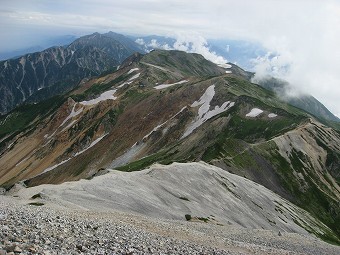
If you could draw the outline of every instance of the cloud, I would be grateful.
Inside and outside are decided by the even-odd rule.
[[[135,42],[143,46],[147,49],[153,49],[153,48],[169,50],[177,50],[184,51],[190,53],[196,53],[200,54],[205,58],[216,64],[226,67],[231,67],[225,63],[229,62],[226,59],[210,49],[208,45],[207,40],[202,36],[200,34],[191,32],[192,33],[185,33],[187,34],[179,33],[173,35],[176,40],[171,46],[167,43],[158,43],[157,39],[153,39],[147,44],[142,38],[138,38]]]
[[[0,43],[0,52],[32,41],[41,33],[78,34],[113,31],[124,34],[143,35],[157,34],[162,36],[177,34],[177,44],[168,46],[183,50],[187,49],[200,53],[214,62],[224,62],[219,57],[208,51],[204,38],[213,39],[224,39],[245,40],[260,43],[270,52],[265,59],[257,59],[257,69],[263,71],[269,69],[276,75],[282,75],[298,89],[313,94],[335,113],[340,113],[340,102],[338,98],[340,94],[340,46],[340,4],[338,0],[287,0],[283,1],[261,0],[252,1],[246,0],[213,0],[207,1],[185,0],[126,0],[122,1],[100,0],[96,1],[84,0],[60,0],[56,1],[48,0],[2,0],[0,8],[0,32],[2,36]]]
[[[181,34],[177,34],[177,39],[174,45],[173,44],[174,49],[178,50],[182,50],[188,52],[201,54],[204,57],[212,62],[220,65],[224,65],[228,62],[226,59],[219,55],[209,49],[208,44],[205,38],[202,36],[196,33],[188,33],[184,34],[180,33]]]
[[[340,105],[339,101],[340,93],[340,25],[340,3],[333,1],[325,1],[317,6],[313,4],[316,9],[312,10],[307,4],[300,21],[293,25],[288,29],[276,27],[285,36],[280,36],[276,33],[271,33],[271,36],[262,42],[270,51],[266,56],[257,58],[253,61],[255,65],[254,69],[257,73],[256,78],[269,74],[288,81],[296,93],[297,91],[311,94],[323,103],[334,113],[340,117]],[[294,19],[295,22],[300,19]]]
[[[147,43],[141,38],[139,38],[135,40],[135,42],[144,47],[146,51],[150,51],[152,49],[158,49],[171,50],[174,48],[170,47],[167,43],[162,44],[157,41],[157,39],[153,39],[148,43]]]

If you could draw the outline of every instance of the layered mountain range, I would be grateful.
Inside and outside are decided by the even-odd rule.
[[[136,51],[143,52],[139,46],[131,40],[120,35],[111,32],[104,34],[95,33],[91,35],[82,37],[76,40],[68,46],[53,47],[40,52],[28,54],[15,59],[11,59],[0,62],[0,114],[4,114],[25,102],[37,102],[73,89],[81,80],[100,74],[105,71],[112,70],[118,66],[122,61]]]
[[[246,203],[242,208],[258,208],[258,217],[264,217],[253,226],[275,226],[279,229],[304,230],[333,242],[339,242],[340,232],[340,186],[340,134],[338,130],[330,128],[309,113],[280,100],[275,93],[250,82],[250,74],[234,65],[229,68],[223,68],[205,59],[201,55],[176,51],[155,50],[147,54],[134,53],[123,61],[115,71],[107,72],[74,85],[61,95],[17,108],[0,118],[0,185],[8,189],[20,181],[30,187],[48,183],[55,184],[83,179],[93,179],[94,183],[106,180],[95,176],[107,173],[112,169],[129,172],[142,170],[155,163],[168,164],[176,162],[184,162],[174,178],[192,179],[192,190],[209,189],[209,185],[195,185],[198,179],[203,178],[216,187],[216,181],[224,188],[219,189],[216,196],[208,192],[210,200],[216,199],[215,207],[232,206],[226,202],[225,196],[233,196]],[[270,194],[272,202],[277,201],[277,208],[259,210],[267,204],[261,204],[259,197],[245,201],[245,197],[252,195],[243,193],[236,187],[248,187],[259,185],[262,194],[268,194],[264,187],[303,209],[301,212]],[[208,167],[196,174],[193,168],[202,169],[201,165],[189,163],[190,173],[180,174],[186,170],[185,163],[203,161],[219,169]],[[87,45],[82,40],[67,47],[70,51]],[[242,178],[234,181],[230,173],[237,174],[258,184],[250,184]],[[124,58],[122,54],[112,66],[117,65]],[[246,218],[240,225],[251,226]],[[181,200],[193,199],[184,194]],[[177,182],[169,180],[169,188]],[[165,173],[155,179],[167,178]],[[92,62],[93,69],[101,64]],[[189,182],[180,187],[191,187]],[[111,54],[115,50],[104,48]],[[216,176],[213,182],[209,173]],[[219,171],[230,171],[225,175]],[[114,196],[109,196],[115,204]],[[309,216],[304,218],[305,210]],[[290,213],[289,220],[284,217]],[[95,33],[92,37],[100,38]],[[221,212],[220,218],[226,216]],[[140,200],[129,198],[136,202]]]

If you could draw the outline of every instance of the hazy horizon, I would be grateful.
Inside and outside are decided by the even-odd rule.
[[[288,81],[296,88],[313,95],[335,114],[340,117],[340,103],[338,99],[340,95],[340,25],[340,2],[335,0],[318,1],[295,0],[279,1],[262,0],[248,1],[222,1],[214,0],[210,1],[150,0],[136,0],[117,1],[101,0],[97,1],[83,0],[66,1],[12,0],[3,0],[0,9],[0,16],[2,40],[0,42],[0,53],[38,45],[38,42],[47,38],[56,37],[65,35],[80,36],[97,32],[103,33],[111,31],[127,35],[153,35],[170,36],[179,40],[192,42],[202,46],[207,39],[218,39],[241,40],[262,45],[267,50],[267,54],[253,59],[255,69],[258,75],[270,74]],[[201,51],[205,49],[198,47]]]

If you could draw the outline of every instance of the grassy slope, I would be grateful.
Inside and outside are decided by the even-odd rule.
[[[65,102],[65,98],[61,96],[57,96],[41,102],[35,104],[31,104],[23,105],[17,108],[6,115],[0,117],[0,139],[5,138],[0,144],[0,150],[5,146],[8,141],[21,132],[26,132],[30,130],[36,126],[38,122],[43,119],[55,110]]]
[[[339,226],[338,207],[332,199],[328,198],[312,180],[317,178],[317,176],[309,175],[305,176],[310,188],[303,192],[299,189],[300,185],[293,174],[293,170],[301,172],[302,165],[299,160],[299,155],[293,154],[291,160],[294,163],[293,168],[278,154],[277,149],[272,142],[265,143],[276,136],[281,135],[303,123],[309,118],[309,115],[301,110],[278,100],[276,96],[271,92],[237,77],[225,77],[228,93],[238,97],[235,107],[223,114],[215,118],[226,116],[231,116],[228,124],[215,138],[211,145],[206,148],[202,154],[201,159],[208,162],[218,159],[223,159],[225,164],[236,169],[246,169],[262,176],[260,172],[264,170],[264,162],[271,165],[278,182],[291,199],[300,206],[308,211],[321,220],[335,231],[339,236],[339,229],[335,226]],[[178,157],[178,149],[182,145],[178,144],[177,151],[175,148],[164,150],[127,165],[119,168],[119,170],[126,171],[134,171],[142,169],[156,162],[167,164],[177,160],[183,157]],[[255,106],[270,112],[275,111],[280,117],[270,120],[262,118],[246,118],[244,115],[244,109],[248,106]],[[322,238],[328,241],[337,243],[340,240],[334,234],[326,231]],[[197,155],[191,158],[197,160]],[[260,145],[253,145],[260,141]]]

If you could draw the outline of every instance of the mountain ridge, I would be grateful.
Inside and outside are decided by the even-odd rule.
[[[82,37],[76,40],[67,47],[52,47],[41,52],[24,55],[16,59],[12,59],[0,62],[0,114],[4,114],[8,112],[29,99],[32,102],[40,101],[49,97],[67,92],[72,89],[83,79],[98,75],[105,71],[111,70],[119,65],[122,61],[133,53],[138,49],[138,45],[131,49],[112,38],[112,37],[96,33],[91,35]]]
[[[306,210],[329,227],[338,235],[340,209],[337,203],[339,196],[339,177],[337,173],[340,163],[340,136],[338,132],[318,122],[310,114],[279,100],[274,93],[248,81],[245,77],[207,61],[198,54],[189,54],[184,52],[156,50],[144,56],[135,54],[124,62],[116,71],[99,77],[93,78],[79,86],[58,101],[59,105],[44,114],[37,114],[31,128],[9,129],[1,135],[0,184],[8,189],[18,181],[24,181],[27,186],[35,186],[45,183],[57,184],[62,182],[90,178],[106,168],[114,168],[123,171],[135,171],[143,169],[154,163],[193,162],[202,160],[254,181],[272,190]],[[15,123],[18,117],[14,112],[1,120],[1,127]],[[339,239],[331,234],[323,237],[335,241]]]
[[[217,167],[201,162],[193,163],[173,163],[169,165],[161,165],[155,164],[144,170],[138,172],[130,173],[111,170],[107,173],[89,180],[84,180],[76,182],[70,182],[59,185],[43,185],[19,190],[16,194],[22,198],[28,200],[36,194],[40,194],[40,202],[47,203],[51,200],[60,206],[80,208],[93,211],[105,211],[116,210],[124,212],[141,214],[151,217],[180,220],[184,219],[185,215],[206,219],[205,221],[212,224],[220,224],[255,229],[267,229],[273,231],[291,232],[303,234],[308,234],[307,229],[316,233],[325,231],[332,232],[326,226],[307,213],[260,185],[244,178],[227,172]],[[225,203],[229,207],[222,207]]]
[[[319,101],[311,95],[306,94],[297,92],[292,94],[298,94],[296,95],[289,95],[289,91],[293,89],[288,82],[272,77],[266,77],[261,79],[255,79],[254,83],[257,83],[267,89],[275,92],[278,96],[282,100],[288,103],[304,110],[312,114],[329,125],[335,127],[337,126],[332,125],[332,122],[340,122],[340,119],[332,113]]]

